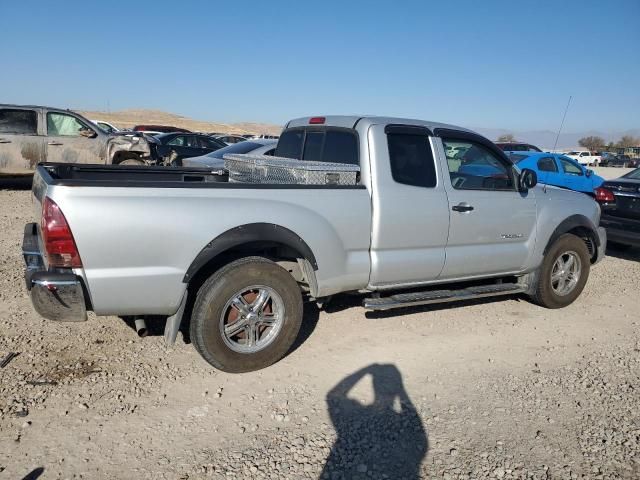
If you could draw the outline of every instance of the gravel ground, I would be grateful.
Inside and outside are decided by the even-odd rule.
[[[20,246],[23,224],[33,219],[28,190],[0,190],[0,358],[11,352],[19,353],[0,373],[0,479],[51,478],[193,479],[198,478],[324,478],[331,479],[408,478],[594,478],[640,478],[640,271],[640,250],[610,253],[595,269],[580,300],[564,310],[545,310],[518,298],[409,309],[382,314],[365,313],[356,297],[342,296],[320,313],[310,304],[305,311],[305,327],[299,346],[281,362],[260,372],[234,376],[213,370],[183,340],[167,348],[158,334],[142,339],[120,318],[91,316],[87,323],[58,324],[40,319],[32,310],[24,288]]]

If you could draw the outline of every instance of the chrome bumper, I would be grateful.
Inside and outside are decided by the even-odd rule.
[[[82,282],[79,277],[69,271],[50,271],[46,269],[38,241],[37,224],[33,223],[25,225],[22,249],[26,265],[25,274],[26,287],[29,291],[32,304],[37,313],[50,320],[59,321],[83,321],[87,320],[85,295]]]

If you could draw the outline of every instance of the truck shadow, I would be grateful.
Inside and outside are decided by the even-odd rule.
[[[0,177],[0,190],[31,190],[33,179],[33,175],[25,175],[27,176],[5,177]]]
[[[328,392],[326,399],[330,417],[338,436],[324,465],[320,478],[339,479],[375,478],[404,479],[411,480],[420,478],[420,466],[428,451],[428,438],[419,415],[404,387],[401,373],[394,364],[372,364],[346,377]],[[367,375],[371,375],[374,392],[374,401],[367,405],[348,397],[349,392]]]
[[[425,305],[420,305],[377,311],[365,311],[365,317],[369,319],[381,319],[426,312],[434,312],[458,308],[466,306],[490,304],[508,299],[519,301],[525,297],[517,295],[506,296],[491,298],[483,298]],[[362,307],[362,301],[364,297],[351,295],[337,295],[324,309],[328,314],[335,313],[352,308]]]
[[[22,478],[22,480],[35,480],[39,478],[44,472],[44,468],[42,467],[38,467],[32,471]]]

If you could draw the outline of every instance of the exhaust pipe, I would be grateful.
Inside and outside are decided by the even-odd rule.
[[[137,317],[134,321],[136,331],[139,337],[143,337],[147,336],[148,332],[145,319],[141,317]]]

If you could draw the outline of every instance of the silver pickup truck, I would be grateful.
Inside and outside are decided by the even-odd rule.
[[[303,320],[303,298],[323,302],[342,291],[362,294],[364,308],[378,310],[482,297],[523,294],[546,308],[569,306],[583,291],[592,264],[601,259],[606,246],[606,232],[599,226],[600,208],[592,198],[580,193],[539,185],[534,171],[519,171],[495,145],[476,133],[455,126],[401,118],[330,116],[294,119],[285,126],[275,156],[359,166],[359,175],[353,185],[258,184],[229,182],[225,171],[179,168],[43,164],[38,167],[33,184],[36,214],[41,220],[26,226],[23,246],[27,284],[34,307],[42,316],[54,320],[85,320],[87,309],[101,315],[166,316],[165,337],[172,344],[185,317],[194,348],[213,366],[231,373],[260,369],[280,359],[291,348]]]

